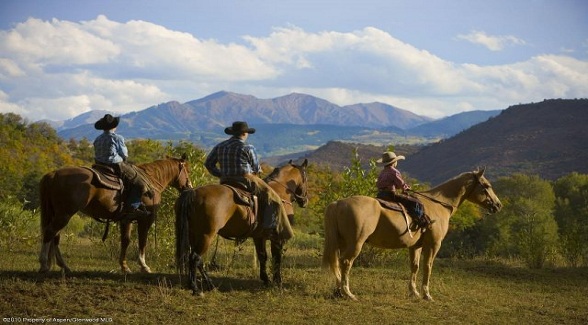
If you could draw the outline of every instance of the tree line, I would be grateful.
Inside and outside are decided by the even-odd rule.
[[[467,202],[462,205],[450,221],[450,229],[439,254],[443,257],[471,258],[476,257],[518,259],[530,267],[539,268],[546,266],[588,266],[588,175],[571,173],[554,181],[545,180],[535,175],[515,174],[490,181],[504,206],[501,212],[488,216],[476,206]],[[6,245],[15,240],[31,239],[32,235],[38,235],[38,209],[39,205],[38,184],[42,175],[52,170],[69,165],[90,166],[93,162],[93,149],[91,140],[61,139],[50,125],[43,122],[29,123],[17,114],[0,114],[0,244]],[[321,234],[324,209],[329,202],[356,194],[372,196],[376,195],[375,182],[380,169],[371,160],[367,169],[356,152],[349,152],[349,165],[344,172],[335,172],[311,162],[308,171],[310,202],[308,209],[296,209],[295,231]],[[132,162],[139,164],[161,159],[167,155],[176,156],[186,153],[191,166],[190,175],[195,186],[218,182],[202,166],[207,152],[190,142],[164,142],[147,139],[138,139],[127,142]],[[164,246],[167,241],[171,250],[173,245],[173,203],[178,193],[166,192],[160,212],[162,219],[168,219],[159,230]],[[431,186],[405,175],[414,190],[425,190]],[[364,254],[387,254],[377,249],[368,249]],[[86,233],[96,225],[89,223],[82,227]]]

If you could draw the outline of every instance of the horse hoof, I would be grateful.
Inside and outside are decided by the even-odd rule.
[[[143,273],[149,274],[152,273],[151,269],[148,267],[143,267],[141,270],[142,274]]]
[[[334,298],[343,298],[344,295],[343,294],[341,289],[339,288],[335,288],[332,294],[333,299]]]

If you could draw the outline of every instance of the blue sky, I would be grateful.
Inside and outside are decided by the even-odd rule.
[[[0,113],[15,112],[31,120],[45,119],[62,120],[96,109],[122,114],[172,100],[184,102],[223,90],[267,98],[279,97],[294,92],[310,94],[341,105],[379,101],[434,118],[471,110],[503,109],[515,104],[540,101],[546,98],[588,98],[588,2],[582,0],[412,1],[380,0],[348,1],[286,1],[254,0],[232,1],[121,1],[107,0],[61,1],[1,0],[0,5]]]

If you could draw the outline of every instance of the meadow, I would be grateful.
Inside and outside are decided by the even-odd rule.
[[[407,285],[409,276],[408,262],[405,251],[391,251],[369,267],[356,266],[352,269],[351,286],[359,301],[332,298],[333,280],[329,273],[321,268],[322,237],[297,232],[295,237],[286,246],[283,268],[284,287],[264,287],[257,274],[251,239],[240,246],[220,239],[216,259],[221,268],[209,272],[217,288],[201,297],[192,295],[185,285],[185,279],[176,272],[173,258],[151,234],[147,260],[154,274],[121,274],[118,265],[118,235],[111,235],[106,244],[97,239],[71,237],[62,239],[61,248],[72,274],[63,274],[55,268],[48,274],[38,274],[38,245],[32,241],[10,245],[0,255],[0,313],[3,323],[72,323],[153,324],[181,323],[201,324],[494,324],[588,324],[588,268],[553,268],[531,269],[516,261],[436,259],[431,286],[432,302],[408,297]],[[130,267],[137,271],[135,247],[129,253]]]

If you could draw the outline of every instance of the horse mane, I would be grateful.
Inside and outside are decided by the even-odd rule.
[[[277,178],[281,170],[281,167],[275,167],[270,174],[263,179],[266,183]]]
[[[179,160],[178,158],[169,157],[165,159],[161,159],[146,163],[138,165],[138,167],[142,168],[147,174],[152,175],[153,171],[155,170],[159,170],[163,169],[165,173],[169,173],[174,171],[175,165]]]
[[[434,196],[437,193],[443,192],[446,193],[450,190],[460,191],[465,183],[463,180],[465,178],[470,178],[473,182],[475,171],[473,172],[465,172],[458,175],[430,189],[423,192]]]

